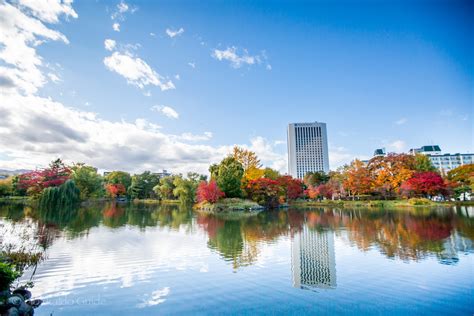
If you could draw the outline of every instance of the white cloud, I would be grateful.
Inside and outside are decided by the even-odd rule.
[[[234,46],[228,47],[224,50],[214,49],[211,55],[214,58],[220,61],[228,61],[233,68],[239,68],[245,65],[249,65],[260,64],[266,62],[267,58],[265,51],[262,51],[260,55],[250,55],[246,49],[242,49],[240,54],[238,48]],[[267,69],[270,70],[272,69],[271,65],[267,63],[266,66]]]
[[[408,119],[404,117],[400,119],[394,122],[396,123],[394,124],[401,125],[405,124],[408,120]]]
[[[116,41],[111,39],[106,39],[104,42],[105,49],[109,51],[113,51],[115,49],[116,45]]]
[[[128,83],[136,86],[142,89],[148,85],[158,86],[163,91],[171,89],[176,89],[172,81],[166,79],[157,73],[146,62],[139,58],[133,56],[127,52],[123,53],[115,52],[110,56],[104,58],[104,64],[109,70],[118,73],[126,79]]]
[[[177,30],[173,30],[168,28],[166,29],[166,33],[170,38],[174,38],[174,37],[182,35],[184,32],[184,30],[181,26],[181,28]]]
[[[193,62],[188,62],[188,65],[192,68],[194,69],[196,66],[197,65]]]
[[[72,16],[76,19],[77,15],[69,4],[65,3],[57,7],[53,6],[46,9],[42,2],[37,4],[35,1],[19,1],[15,6],[5,2],[0,2],[0,46],[0,84],[2,91],[10,93],[34,93],[46,83],[46,79],[41,70],[44,65],[41,57],[37,55],[36,47],[44,43],[49,40],[56,41],[62,41],[67,44],[69,43],[66,37],[59,32],[45,26],[42,21],[49,23],[56,23],[61,15]]]
[[[150,110],[161,113],[170,118],[177,119],[179,118],[179,114],[172,108],[168,106],[155,105],[150,108]]]
[[[120,32],[120,24],[118,23],[113,23],[112,27],[114,31],[119,32]]]
[[[100,118],[97,114],[67,107],[50,99],[33,96],[4,95],[0,104],[0,146],[5,156],[12,157],[11,160],[0,160],[0,168],[14,169],[46,166],[52,160],[60,156],[68,162],[84,162],[106,170],[125,170],[131,172],[140,172],[146,170],[166,169],[184,173],[190,171],[206,173],[210,164],[217,162],[231,152],[233,146],[213,146],[198,144],[187,144],[186,141],[200,141],[188,133],[176,136],[162,132],[159,126],[144,119],[138,119],[134,122],[120,121],[111,121]],[[286,170],[286,153],[279,154],[274,152],[273,142],[269,142],[261,137],[251,139],[251,146],[239,145],[255,151],[265,164],[281,170]],[[212,138],[212,133],[208,132],[198,136],[204,141]]]
[[[205,132],[201,135],[197,135],[190,133],[183,133],[177,138],[184,141],[190,141],[194,142],[201,141],[206,141],[211,139],[213,135],[212,132]]]
[[[244,50],[243,54],[239,56],[236,47],[228,47],[227,49],[221,50],[215,49],[211,56],[220,61],[226,60],[230,62],[231,66],[235,68],[239,68],[245,64],[251,65],[255,64],[256,60],[255,56],[250,56],[246,50]]]
[[[36,0],[19,0],[18,2],[21,7],[27,8],[32,15],[37,18],[45,22],[50,23],[59,23],[59,16],[64,15],[67,17],[70,16],[77,19],[78,15],[71,6],[72,1],[45,0],[40,1]]]
[[[151,32],[148,34],[153,37],[155,37],[155,33]]]
[[[55,83],[59,83],[61,80],[58,75],[57,75],[53,73],[48,73],[47,75],[52,82]]]
[[[405,150],[406,148],[406,144],[404,141],[400,140],[396,140],[392,142],[388,144],[387,143],[387,148],[391,151],[401,152]]]
[[[181,75],[177,74],[174,76],[176,80],[180,80],[180,76]]]

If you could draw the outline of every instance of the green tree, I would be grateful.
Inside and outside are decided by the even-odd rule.
[[[229,198],[242,196],[241,183],[244,174],[244,170],[242,164],[233,157],[229,156],[221,161],[217,169],[214,165],[210,167],[210,171],[213,179],[215,179],[218,186],[225,194],[225,196]]]
[[[429,157],[423,154],[421,154],[417,153],[415,156],[415,170],[419,172],[426,172],[430,171],[434,172],[437,171],[435,167],[433,165]]]
[[[193,178],[194,173],[189,173],[187,179],[181,176],[176,176],[173,182],[175,187],[173,191],[173,195],[178,198],[181,203],[193,203],[196,195],[196,191],[199,183],[199,178]]]
[[[305,174],[304,178],[304,182],[307,186],[311,186],[315,187],[321,184],[328,182],[330,177],[324,172],[322,171],[318,171],[316,172],[309,172]]]
[[[129,194],[133,199],[135,198],[142,199],[154,197],[155,193],[153,188],[160,183],[160,179],[158,175],[154,174],[149,171],[146,171],[141,174],[135,175],[132,178],[131,185],[128,190]]]
[[[110,173],[105,177],[106,184],[122,184],[125,188],[127,191],[131,184],[131,177],[129,173],[122,171],[114,171]]]
[[[92,197],[101,197],[104,193],[103,180],[102,176],[97,173],[97,168],[83,164],[84,163],[77,163],[72,168],[72,178],[80,191],[80,196],[82,200]]]
[[[173,175],[171,176],[167,176],[160,179],[159,184],[156,185],[153,189],[153,190],[157,196],[161,199],[167,199],[169,200],[174,199],[173,190],[175,189],[174,180],[177,176]]]
[[[279,172],[278,171],[268,167],[264,169],[264,178],[266,178],[270,179],[275,180],[281,176]]]
[[[42,208],[53,208],[51,209],[67,208],[76,205],[80,200],[80,192],[73,180],[68,180],[63,184],[59,186],[53,187],[49,187],[43,190],[40,197],[39,202],[39,206]]]

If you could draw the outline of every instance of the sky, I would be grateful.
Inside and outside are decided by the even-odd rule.
[[[255,151],[265,165],[287,173],[286,127],[290,122],[327,122],[330,166],[333,170],[357,158],[370,158],[374,149],[384,147],[390,152],[404,152],[423,145],[438,144],[444,152],[459,153],[473,152],[474,64],[474,6],[472,2],[452,1],[173,1],[68,1],[0,0],[0,169],[41,168],[58,157],[68,162],[83,162],[105,170],[123,170],[134,172],[167,170],[177,173],[191,171],[206,173],[209,165],[223,159],[235,144]]]

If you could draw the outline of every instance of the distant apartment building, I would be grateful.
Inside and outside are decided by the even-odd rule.
[[[434,167],[441,172],[447,172],[460,166],[474,163],[474,154],[470,153],[462,154],[458,153],[452,154],[447,153],[443,154],[440,146],[436,145],[428,145],[418,148],[410,149],[409,153],[414,155],[418,153],[423,154],[429,157]]]
[[[329,172],[328,142],[326,124],[319,122],[314,122],[312,123],[293,123],[288,125],[287,137],[288,139],[288,173],[292,176],[300,179],[304,177],[306,173],[320,171]]]

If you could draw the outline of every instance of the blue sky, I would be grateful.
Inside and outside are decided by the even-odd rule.
[[[417,1],[364,2],[204,1],[79,1],[44,7],[20,1],[1,5],[3,12],[21,20],[23,15],[68,39],[36,33],[37,26],[1,25],[0,50],[9,47],[8,35],[21,30],[44,42],[36,43],[25,37],[25,46],[35,50],[34,56],[41,58],[41,64],[34,65],[44,78],[32,84],[34,88],[26,90],[12,69],[27,72],[31,70],[5,53],[0,53],[0,74],[4,64],[5,82],[15,82],[2,89],[5,111],[19,110],[5,127],[0,152],[0,167],[35,167],[59,156],[69,161],[84,161],[105,169],[123,169],[133,171],[148,169],[170,169],[182,172],[192,168],[204,172],[208,164],[222,158],[234,143],[256,150],[265,164],[286,172],[286,125],[291,122],[322,121],[328,124],[331,169],[350,161],[355,157],[368,158],[376,147],[399,152],[435,142],[446,152],[473,152],[472,119],[474,82],[473,49],[473,5],[467,2]],[[46,132],[41,141],[25,132],[21,120]],[[114,129],[125,134],[120,140],[114,133]],[[70,117],[88,117],[94,123]],[[44,117],[56,118],[45,123]],[[108,39],[108,50],[103,44]]]

